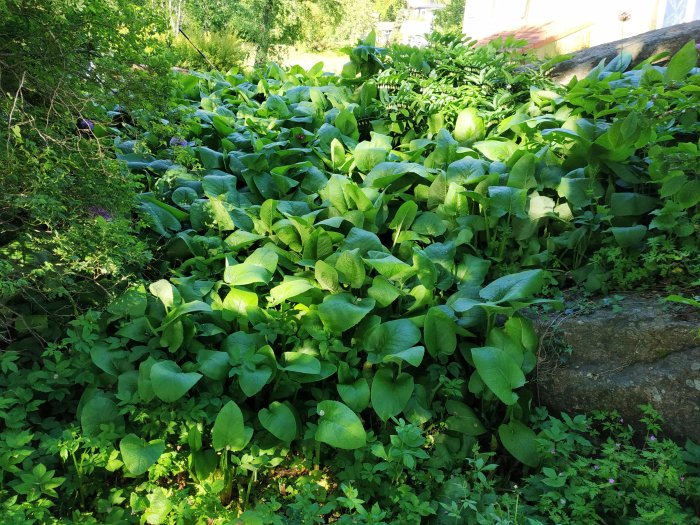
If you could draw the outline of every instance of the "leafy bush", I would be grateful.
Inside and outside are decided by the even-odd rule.
[[[687,46],[664,70],[648,66],[626,73],[620,60],[565,88],[520,87],[502,108],[482,96],[474,106],[458,98],[428,108],[418,103],[415,118],[392,119],[390,109],[397,99],[378,80],[400,62],[427,69],[418,83],[438,91],[458,94],[463,73],[437,57],[495,57],[504,80],[519,76],[507,50],[474,50],[462,42],[435,36],[433,50],[405,50],[402,59],[375,47],[371,36],[351,51],[351,62],[340,76],[269,65],[265,72],[179,74],[171,109],[116,137],[116,156],[144,186],[135,203],[151,243],[160,247],[150,283],[137,282],[102,310],[89,311],[69,322],[65,338],[31,354],[14,347],[0,355],[0,414],[6,425],[0,444],[0,497],[4,521],[84,523],[110,522],[379,523],[641,523],[647,520],[693,523],[700,499],[697,444],[687,443],[685,451],[661,437],[656,415],[648,408],[642,446],[635,446],[633,431],[601,416],[554,419],[534,408],[526,377],[537,366],[537,336],[521,309],[557,301],[538,297],[550,276],[575,277],[592,289],[611,282],[591,264],[626,266],[617,260],[643,253],[660,260],[679,250],[693,250],[698,201],[693,197],[692,146],[697,138],[697,120],[650,119],[642,86],[652,86],[661,106],[693,111],[698,79]],[[57,253],[88,255],[79,231],[68,226],[55,244]],[[94,229],[85,246],[111,234],[102,209],[93,210]],[[114,269],[132,246],[127,240],[111,261],[95,256],[89,267]],[[418,100],[426,94],[408,89],[406,96]]]
[[[249,52],[244,43],[234,34],[223,32],[198,32],[188,31],[187,35],[195,46],[203,53],[206,59],[202,57],[195,47],[182,36],[178,37],[173,43],[177,63],[180,67],[201,70],[217,69],[224,72],[242,65]]]

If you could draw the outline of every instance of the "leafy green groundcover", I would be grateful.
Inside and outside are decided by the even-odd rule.
[[[696,150],[697,116],[676,121],[669,110],[694,114],[700,77],[693,72],[688,46],[663,71],[648,65],[626,73],[620,59],[565,88],[533,89],[496,122],[483,117],[480,103],[456,111],[440,105],[427,128],[385,114],[392,95],[371,76],[400,66],[400,52],[393,59],[367,42],[355,49],[343,76],[271,66],[263,77],[194,73],[182,76],[172,123],[155,123],[142,137],[117,137],[118,156],[150,186],[139,198],[139,210],[163,243],[162,262],[169,278],[135,286],[101,313],[93,312],[72,322],[64,343],[47,349],[41,362],[19,369],[17,353],[3,354],[4,415],[2,492],[10,519],[43,522],[53,515],[74,521],[172,523],[236,522],[253,523],[601,523],[690,522],[698,504],[697,447],[689,442],[685,458],[674,443],[659,439],[652,415],[644,449],[631,447],[631,431],[618,422],[554,419],[533,412],[525,378],[536,366],[537,337],[521,309],[553,301],[540,298],[543,287],[572,276],[596,290],[615,277],[602,258],[619,249],[619,265],[665,242],[664,254],[680,255],[697,241]],[[434,70],[439,62],[429,51],[413,51],[407,63]],[[440,55],[475,52],[468,46],[436,42]],[[664,259],[662,268],[693,277],[691,266],[672,266]]]

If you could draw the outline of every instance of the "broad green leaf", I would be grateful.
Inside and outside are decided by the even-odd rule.
[[[617,217],[626,216],[641,216],[656,208],[658,204],[658,199],[645,195],[631,192],[629,193],[613,193],[611,197],[611,201],[610,205],[612,214]]]
[[[473,410],[468,406],[462,402],[454,399],[450,399],[446,401],[445,407],[449,415],[446,421],[447,429],[471,436],[476,436],[484,434],[487,430]]]
[[[246,258],[245,263],[265,267],[271,275],[276,271],[279,258],[278,254],[269,247],[265,246],[257,249],[250,255]]]
[[[388,306],[401,295],[400,291],[383,276],[379,275],[372,280],[372,285],[367,292],[369,297],[373,298],[380,307],[384,308]]]
[[[319,315],[325,327],[335,333],[342,333],[356,325],[375,307],[375,300],[371,298],[359,299],[348,293],[329,295],[325,297],[323,302],[318,307]]]
[[[280,368],[288,372],[293,372],[302,374],[315,375],[321,373],[321,362],[313,356],[302,352],[284,352],[283,357],[284,355],[285,366],[280,366]]]
[[[165,307],[166,311],[170,309],[181,302],[181,298],[179,293],[171,283],[164,278],[149,285],[149,291],[155,296],[159,298]]]
[[[235,402],[232,400],[225,404],[219,412],[215,420],[212,430],[212,445],[214,449],[218,451],[224,449],[234,451],[240,451],[245,447],[253,434],[245,428],[242,412]]]
[[[225,195],[236,190],[236,177],[232,175],[208,175],[202,178],[202,189],[207,196],[216,198],[221,195]]]
[[[518,460],[524,464],[533,467],[539,466],[541,460],[537,448],[537,440],[535,432],[521,422],[513,419],[510,423],[506,424],[500,425],[498,431],[499,437],[507,451],[513,455]]]
[[[231,368],[231,366],[228,353],[224,352],[205,349],[201,349],[197,354],[197,361],[199,364],[199,371],[205,376],[214,380],[222,380],[228,377],[228,373]]]
[[[535,174],[537,162],[536,156],[532,153],[526,153],[521,156],[513,166],[509,175],[507,185],[511,187],[522,189],[529,189],[537,187],[537,181],[535,178]]]
[[[447,169],[445,181],[451,183],[455,183],[459,185],[467,185],[474,186],[486,178],[485,162],[480,159],[475,159],[471,157],[465,157],[450,164]]]
[[[678,202],[682,207],[684,209],[688,209],[700,203],[700,180],[695,179],[687,182],[681,187],[676,197]]]
[[[425,351],[424,346],[415,346],[398,352],[386,355],[383,359],[383,362],[400,364],[405,362],[413,366],[419,366],[423,359]]]
[[[391,280],[399,281],[403,282],[416,273],[416,269],[389,253],[374,251],[368,251],[368,257],[363,260],[382,275]]]
[[[611,227],[610,230],[619,245],[625,248],[639,245],[646,235],[648,229],[643,225],[635,225],[637,226],[621,227]]]
[[[212,212],[213,220],[220,231],[233,231],[236,227],[234,220],[230,212],[232,207],[229,203],[222,201],[217,198],[211,198],[209,201],[209,206]]]
[[[422,212],[413,223],[411,230],[419,234],[431,237],[436,237],[444,234],[447,230],[447,226],[440,216],[432,212]]]
[[[344,402],[353,410],[358,413],[365,409],[369,405],[370,399],[370,389],[367,381],[363,376],[350,384],[345,384],[337,383],[336,388],[343,402]]]
[[[495,280],[479,291],[479,296],[485,300],[498,303],[508,301],[517,301],[529,298],[540,291],[544,283],[544,274],[542,270],[536,269],[507,275]]]
[[[453,135],[456,140],[461,142],[481,140],[485,134],[485,127],[483,118],[479,114],[477,108],[470,107],[462,110],[458,114]]]
[[[373,233],[354,226],[349,232],[341,248],[342,251],[351,251],[358,250],[360,255],[366,255],[370,250],[381,251],[385,249],[380,239]]]
[[[389,228],[397,230],[404,230],[410,228],[416,216],[418,210],[418,206],[415,201],[407,201],[402,204],[397,211],[393,219],[389,224]]]
[[[367,437],[360,418],[347,406],[340,402],[329,400],[319,402],[316,409],[319,416],[319,420],[315,435],[316,440],[330,445],[336,448],[345,449],[357,449],[365,446]]]
[[[406,406],[413,392],[414,386],[414,381],[413,376],[407,373],[402,373],[395,377],[391,367],[382,367],[377,370],[372,381],[371,390],[371,397],[372,407],[380,418],[385,421],[391,417],[399,414]]]
[[[223,153],[216,151],[204,146],[200,146],[196,148],[202,165],[205,169],[224,169],[224,160]]]
[[[273,275],[265,267],[245,262],[243,263],[226,267],[224,271],[224,282],[228,283],[234,286],[238,286],[256,283],[268,283]]]
[[[166,360],[157,362],[151,367],[150,378],[155,395],[163,401],[168,402],[172,402],[178,400],[186,393],[202,378],[201,374],[194,372],[183,372],[175,361]]]
[[[342,134],[357,140],[359,136],[357,121],[353,113],[347,110],[343,109],[338,114],[335,119],[334,124]]]
[[[339,276],[338,272],[335,268],[324,261],[318,260],[315,264],[315,278],[324,290],[335,291],[339,288]]]
[[[490,216],[501,217],[508,214],[522,217],[526,217],[527,190],[503,186],[490,186],[488,189],[488,196],[487,211]]]
[[[249,291],[236,288],[232,288],[223,300],[223,305],[224,309],[223,313],[225,320],[231,320],[239,316],[246,317],[254,310],[258,307],[258,295]]]
[[[419,342],[421,335],[419,328],[408,319],[398,319],[376,325],[369,330],[365,336],[363,341],[366,351],[381,356],[397,353],[412,347]]]
[[[127,475],[135,477],[144,474],[150,467],[156,463],[165,449],[165,442],[161,439],[148,442],[141,438],[133,434],[127,434],[120,442],[119,447],[124,465]]]
[[[298,296],[316,287],[309,280],[298,277],[285,277],[284,281],[279,285],[271,289],[269,295],[270,300],[269,305],[271,307],[275,306],[287,300]]]
[[[388,148],[374,145],[367,141],[363,141],[356,146],[353,152],[355,162],[359,171],[367,173],[371,171],[375,166],[385,161],[388,154]]]
[[[473,144],[472,147],[481,153],[483,156],[492,161],[500,161],[504,162],[508,160],[513,153],[517,150],[518,146],[513,141],[485,140]]]
[[[100,433],[100,425],[114,423],[118,428],[123,428],[124,423],[123,418],[119,413],[116,403],[112,399],[102,392],[96,392],[82,407],[80,413],[80,421],[83,431],[86,436],[93,437]]]
[[[287,442],[291,442],[297,434],[297,424],[296,419],[291,409],[286,405],[277,401],[273,401],[268,408],[261,409],[258,413],[258,418],[262,426],[273,435],[282,441]]]
[[[335,264],[336,269],[339,274],[340,281],[347,284],[352,288],[359,288],[363,286],[365,280],[366,274],[364,263],[357,249],[349,251],[343,251],[338,258]]]
[[[151,226],[153,230],[162,235],[166,236],[170,235],[169,231],[179,231],[182,227],[180,222],[174,214],[160,206],[151,202],[142,202],[138,207],[146,213]]]
[[[694,40],[690,40],[672,57],[664,74],[665,81],[682,81],[693,68],[697,66],[698,56],[698,52],[696,48],[696,44]]]
[[[144,285],[139,285],[129,289],[112,302],[107,308],[109,312],[115,315],[133,317],[138,318],[144,315],[147,307],[147,297]]]
[[[537,195],[532,195],[529,199],[528,217],[534,221],[541,218],[555,214],[554,213],[555,201],[549,197]]]
[[[116,333],[121,337],[125,337],[132,340],[142,342],[146,342],[154,336],[153,331],[147,318],[145,316],[141,317],[137,317],[130,322],[123,325],[121,327]]]
[[[405,162],[381,162],[372,168],[363,180],[363,186],[374,188],[385,188],[391,184],[405,177],[404,176],[409,173],[415,174],[424,179],[428,179],[428,172],[426,168],[420,164]],[[397,187],[403,187],[403,184],[398,184]]]
[[[436,357],[440,355],[445,356],[451,355],[455,352],[457,345],[456,328],[456,324],[452,317],[445,312],[444,307],[432,307],[426,314],[423,327],[425,346],[431,356]]]
[[[161,487],[157,487],[149,494],[146,497],[149,503],[148,508],[144,510],[142,519],[149,525],[159,525],[165,522],[169,513],[172,509],[172,504],[170,501],[166,490]]]
[[[481,347],[479,348],[472,348],[471,355],[480,377],[489,388],[501,401],[507,405],[512,405],[517,401],[518,396],[513,390],[522,386],[525,384],[525,377],[520,367],[505,351],[492,347]]]

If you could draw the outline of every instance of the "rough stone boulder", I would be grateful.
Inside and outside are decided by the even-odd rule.
[[[571,58],[556,65],[550,72],[553,79],[561,83],[567,83],[574,75],[581,79],[603,59],[608,63],[623,50],[633,55],[631,67],[648,58],[666,51],[672,55],[690,40],[700,41],[700,20],[698,20],[648,32],[624,39],[592,47],[575,53]]]
[[[687,438],[700,443],[700,340],[698,333],[700,318],[696,309],[654,298],[626,296],[613,307],[584,308],[546,320],[536,321],[541,338],[537,376],[535,385],[540,403],[555,412],[586,413],[596,409],[617,410],[625,420],[631,423],[639,421],[641,404],[652,404],[666,421],[663,427],[667,435],[681,441]]]

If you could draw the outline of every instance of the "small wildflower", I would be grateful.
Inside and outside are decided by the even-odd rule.
[[[92,206],[94,207],[90,207],[88,211],[91,217],[95,218],[99,216],[100,217],[109,222],[112,218],[111,214],[103,208],[96,206]]]
[[[556,450],[553,448],[549,450],[550,454],[556,454]]]
[[[94,129],[94,124],[92,120],[86,118],[82,118],[82,117],[77,120],[76,125],[79,131],[84,132],[92,132]]]
[[[302,133],[300,133],[295,136],[295,137],[297,141],[301,141],[300,142],[305,140],[305,135]]]
[[[655,437],[656,436],[652,434],[649,439],[651,442],[652,440],[652,442],[657,440],[657,438]]]
[[[681,482],[684,482],[685,481],[685,477],[683,476],[681,476],[680,479]]]
[[[624,419],[622,417],[620,418],[619,419],[619,423],[622,423],[620,424],[624,423]]]
[[[188,145],[188,142],[184,139],[180,137],[172,137],[169,142],[170,147],[171,146],[179,146],[183,147]]]
[[[595,464],[593,465],[593,469],[597,471],[598,469],[599,471],[599,465]]]
[[[613,478],[609,478],[608,481],[609,484],[613,484],[615,483],[615,479]]]

